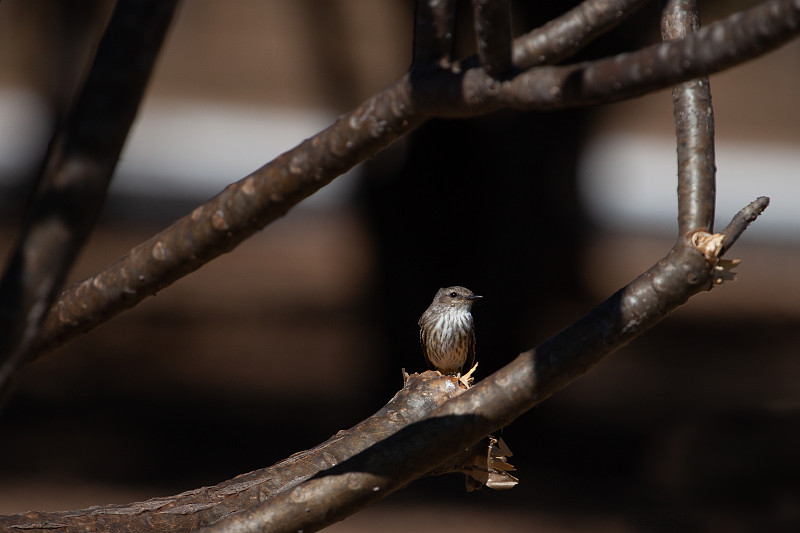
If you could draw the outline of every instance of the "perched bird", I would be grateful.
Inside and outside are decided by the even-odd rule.
[[[424,356],[429,368],[437,370],[443,374],[460,374],[462,370],[467,371],[473,366],[475,358],[475,336],[471,308],[474,301],[482,298],[465,287],[454,286],[439,289],[430,305],[418,321],[420,328],[420,340]]]

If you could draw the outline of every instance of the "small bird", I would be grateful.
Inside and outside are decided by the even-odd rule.
[[[437,370],[443,374],[460,374],[462,370],[467,370],[472,367],[475,359],[475,336],[471,308],[474,301],[483,298],[465,287],[454,286],[439,289],[430,305],[418,321],[420,328],[420,340],[424,356],[429,368]]]

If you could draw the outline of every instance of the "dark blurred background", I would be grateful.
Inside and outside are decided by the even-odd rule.
[[[564,327],[663,256],[676,238],[675,152],[670,93],[663,91],[640,99],[595,109],[544,113],[501,112],[472,120],[435,120],[349,173],[234,250],[105,325],[33,364],[0,419],[0,513],[72,508],[131,501],[216,483],[315,445],[378,410],[402,384],[400,369],[424,370],[415,323],[439,286],[463,284],[486,297],[475,309],[480,379]],[[740,280],[696,297],[651,331],[503,431],[521,482],[513,491],[465,493],[460,476],[424,479],[331,529],[337,531],[471,531],[791,531],[800,526],[800,311],[798,183],[800,128],[798,42],[711,79],[717,124],[718,227],[759,194],[773,198],[767,213],[737,243],[731,255],[741,259]],[[74,281],[91,274],[234,181],[314,133],[401,75],[410,63],[413,1],[190,0],[180,8],[118,170],[103,217],[70,277]],[[108,1],[6,0],[0,3],[0,253],[6,258],[52,129],[74,94],[112,6]],[[656,1],[579,57],[598,57],[658,41],[658,10]],[[566,9],[514,3],[515,31],[520,34]],[[473,44],[469,4],[460,4],[458,55],[470,54]],[[701,16],[707,22],[757,2],[706,2]]]

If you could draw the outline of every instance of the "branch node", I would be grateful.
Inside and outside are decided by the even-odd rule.
[[[720,234],[711,234],[704,230],[701,230],[694,233],[691,237],[691,243],[697,250],[701,252],[709,263],[716,264],[723,248],[724,235]]]
[[[732,270],[741,263],[740,259],[724,260],[720,258],[733,244],[749,225],[765,210],[769,203],[769,197],[760,197],[736,214],[728,225],[721,233],[711,234],[703,230],[697,231],[691,236],[691,242],[694,247],[703,254],[707,261],[714,266],[712,285],[719,285],[727,281],[732,281],[736,280],[736,273]]]

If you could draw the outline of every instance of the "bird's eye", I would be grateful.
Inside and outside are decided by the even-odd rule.
[[[457,293],[454,291],[449,294],[449,295],[452,299],[453,298],[457,297]]]

